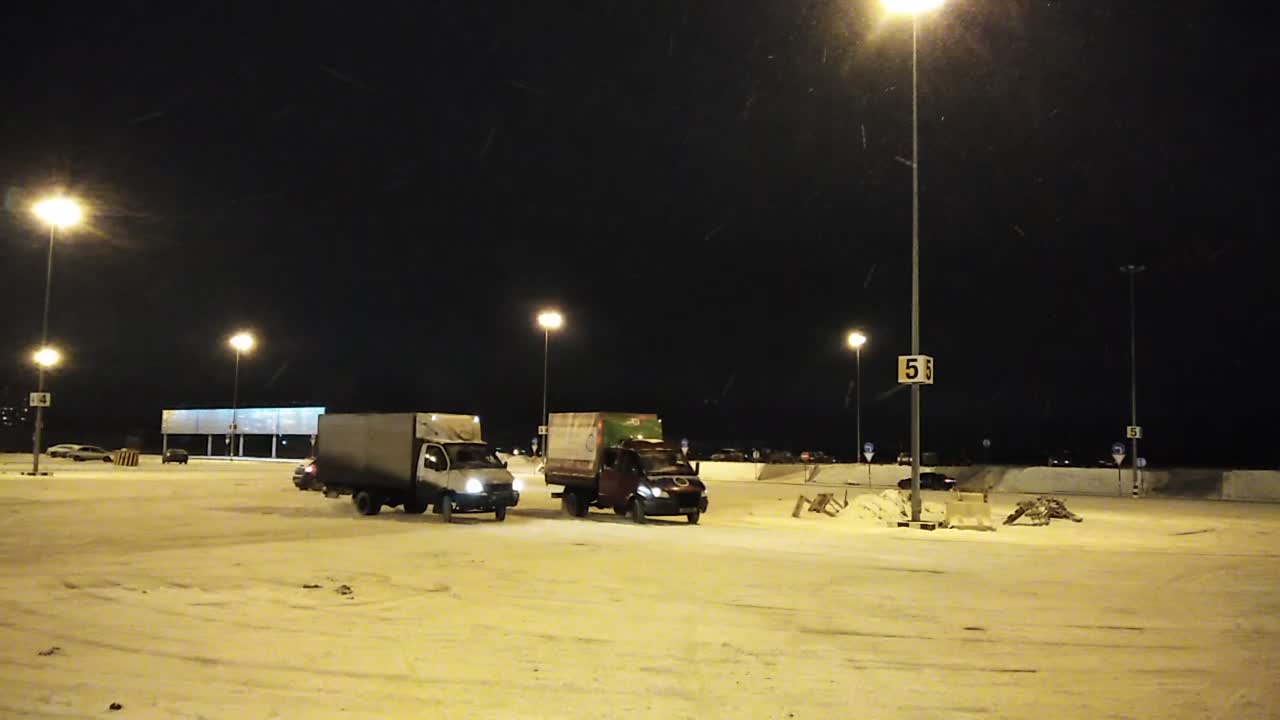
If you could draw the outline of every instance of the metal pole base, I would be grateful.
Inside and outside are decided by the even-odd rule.
[[[922,530],[931,531],[935,530],[938,526],[938,523],[930,521],[897,521],[897,527],[905,527]]]

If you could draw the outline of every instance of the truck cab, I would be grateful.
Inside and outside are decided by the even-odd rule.
[[[458,442],[428,441],[423,443],[418,458],[416,479],[424,495],[434,497],[434,512],[449,520],[453,512],[494,512],[499,520],[505,519],[507,508],[518,505],[520,486],[490,446],[481,442]]]
[[[669,516],[684,515],[690,523],[697,523],[707,508],[706,487],[697,476],[697,470],[688,463],[680,448],[668,443],[627,440],[615,447],[603,450],[597,497],[594,503],[597,507],[610,508],[620,515],[627,514],[633,521],[643,523],[648,516]]]

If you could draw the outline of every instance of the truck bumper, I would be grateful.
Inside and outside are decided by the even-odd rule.
[[[646,515],[656,516],[673,515],[687,515],[695,511],[705,513],[708,507],[708,502],[706,496],[676,494],[665,498],[641,497]]]
[[[458,493],[453,495],[453,503],[460,512],[491,512],[499,506],[514,507],[518,505],[520,494],[513,490],[504,490],[485,494],[466,494]]]

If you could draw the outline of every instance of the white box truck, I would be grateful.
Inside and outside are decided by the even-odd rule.
[[[505,520],[508,508],[518,505],[521,486],[482,438],[479,416],[420,412],[416,413],[362,414],[326,413],[319,418],[315,475],[328,497],[351,495],[357,511],[363,515],[377,515],[383,506],[402,507],[407,514],[422,514],[430,506],[449,523],[454,512],[493,512],[498,521]]]

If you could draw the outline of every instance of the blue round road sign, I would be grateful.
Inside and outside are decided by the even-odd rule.
[[[682,449],[687,451],[689,447],[689,442],[687,438],[682,439],[680,444]]]
[[[865,442],[863,448],[864,453],[875,453],[875,447],[874,443],[870,442]]]
[[[1121,443],[1117,442],[1112,445],[1111,449],[1112,455],[1120,455],[1125,454],[1125,446]]]

